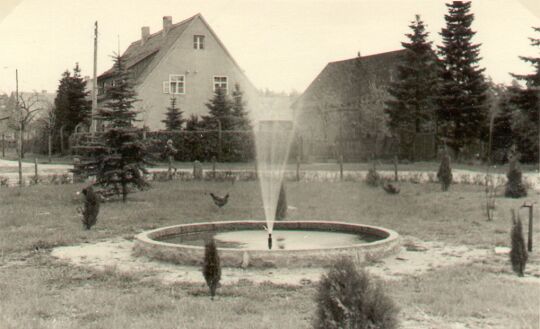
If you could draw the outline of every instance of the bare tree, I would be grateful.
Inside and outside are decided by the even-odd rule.
[[[56,114],[53,105],[49,102],[47,102],[44,115],[40,116],[36,121],[41,129],[46,132],[48,140],[48,161],[50,164],[51,160],[52,154],[52,139],[54,131],[56,124]]]
[[[10,106],[9,115],[8,127],[16,132],[20,135],[20,140],[23,141],[25,133],[40,111],[44,109],[44,103],[37,92],[30,94],[19,93],[18,106]],[[20,155],[24,159],[24,147],[21,146]]]

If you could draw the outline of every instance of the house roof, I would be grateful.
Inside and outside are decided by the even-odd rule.
[[[203,22],[219,44],[232,61],[238,68],[242,74],[246,75],[234,59],[201,14],[198,14],[172,25],[164,39],[162,35],[163,30],[157,32],[150,35],[143,44],[140,39],[131,43],[122,56],[126,63],[126,67],[131,70],[135,83],[143,82],[146,77],[159,63],[165,56],[172,47],[176,41],[193,21],[199,19]],[[104,78],[111,77],[114,73],[114,67],[111,68],[99,76],[98,80]]]
[[[358,100],[362,95],[362,90],[369,90],[370,85],[374,84],[379,85],[387,85],[391,80],[398,63],[407,50],[404,49],[360,57],[328,63],[306,90],[292,106],[294,108],[318,105],[325,106],[341,106],[351,104]]]
[[[176,41],[194,19],[202,15],[197,14],[187,19],[172,25],[164,39],[163,34],[163,30],[157,32],[150,35],[144,43],[140,39],[131,43],[130,45],[122,55],[128,69],[132,68],[138,64],[145,62],[147,66],[142,69],[132,71],[134,75],[133,78],[137,82],[143,79],[159,62]],[[114,67],[112,67],[99,76],[98,79],[106,78],[112,76],[114,73]]]

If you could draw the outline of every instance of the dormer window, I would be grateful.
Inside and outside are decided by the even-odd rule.
[[[204,39],[205,39],[204,35],[194,35],[194,49],[204,49]]]

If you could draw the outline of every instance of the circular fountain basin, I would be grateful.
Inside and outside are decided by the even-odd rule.
[[[373,226],[340,222],[312,221],[289,221],[275,222],[272,237],[272,249],[268,250],[268,233],[262,229],[267,223],[263,221],[228,221],[226,222],[216,222],[178,225],[156,229],[139,234],[135,238],[135,253],[159,260],[168,261],[184,265],[201,265],[204,257],[204,244],[210,237],[216,241],[222,266],[231,267],[295,267],[330,266],[338,257],[349,257],[358,262],[373,261],[397,253],[400,249],[399,236],[395,231]]]

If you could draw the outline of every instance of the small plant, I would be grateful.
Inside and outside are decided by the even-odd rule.
[[[213,300],[218,286],[221,278],[221,269],[220,260],[215,242],[213,239],[206,243],[205,248],[204,262],[202,272],[209,289],[212,301]]]
[[[527,196],[527,190],[522,181],[522,173],[518,165],[517,156],[510,157],[509,170],[506,176],[507,176],[507,181],[505,191],[505,196],[513,198],[519,198]]]
[[[42,178],[39,176],[34,175],[29,178],[29,184],[32,185],[37,185],[43,182]]]
[[[437,175],[437,177],[441,185],[443,191],[447,191],[450,186],[452,182],[452,174],[450,164],[450,157],[446,151],[445,151],[442,157],[441,161]]]
[[[488,172],[485,176],[485,188],[486,202],[486,206],[487,220],[489,221],[493,220],[493,217],[494,211],[496,207],[496,191],[497,187],[492,175]]]
[[[526,263],[528,259],[528,257],[525,245],[525,241],[523,235],[522,224],[518,214],[517,220],[515,215],[514,210],[511,210],[512,218],[511,243],[510,259],[512,264],[512,269],[518,276],[523,277]]]
[[[0,176],[0,187],[8,187],[9,185],[9,179],[8,177]]]
[[[82,222],[85,229],[90,230],[90,228],[96,224],[100,206],[100,200],[98,195],[96,194],[91,186],[83,189],[82,193],[84,197],[84,202],[83,209],[80,211],[83,217]]]
[[[286,193],[285,191],[283,182],[282,181],[280,188],[277,204],[276,208],[275,219],[278,220],[282,220],[286,218],[287,214],[287,207]]]
[[[397,318],[398,308],[384,291],[380,283],[375,281],[363,270],[357,271],[351,260],[343,258],[336,262],[327,274],[323,275],[318,286],[316,298],[317,310],[313,325],[313,329],[339,329],[344,328],[353,329],[376,328],[395,329],[398,324]]]
[[[373,187],[378,187],[381,179],[379,174],[376,170],[375,164],[374,163],[370,169],[369,169],[367,174],[366,177],[366,184]]]

